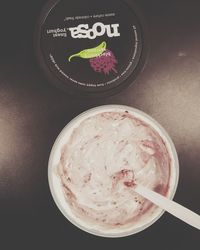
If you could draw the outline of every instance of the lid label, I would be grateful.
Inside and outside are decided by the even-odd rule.
[[[41,33],[41,41],[40,45],[45,64],[48,68],[50,74],[54,77],[52,80],[63,84],[71,89],[86,92],[103,92],[117,87],[130,77],[139,63],[143,47],[142,32],[140,24],[135,13],[124,0],[103,0],[99,1],[89,0],[85,1],[79,0],[71,0],[67,1],[63,0],[57,1],[57,3],[49,12],[42,24]],[[79,7],[77,10],[77,3]]]

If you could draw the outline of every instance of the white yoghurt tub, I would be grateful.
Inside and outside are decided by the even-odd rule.
[[[104,237],[123,237],[137,233],[149,227],[160,218],[164,211],[139,195],[134,192],[133,182],[140,184],[169,198],[173,199],[177,187],[179,175],[179,166],[178,159],[175,147],[167,132],[152,118],[141,111],[131,107],[120,105],[107,105],[91,109],[81,114],[71,121],[61,132],[55,142],[50,155],[48,170],[48,174],[50,189],[55,202],[62,213],[72,224],[85,231],[92,234]]]

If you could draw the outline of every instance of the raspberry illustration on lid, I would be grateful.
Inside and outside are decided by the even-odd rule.
[[[93,69],[97,72],[101,73],[108,74],[112,71],[116,73],[117,73],[116,66],[116,65],[118,62],[116,58],[111,50],[106,50],[104,53],[97,57],[92,59],[90,59],[90,64]]]
[[[132,83],[141,71],[145,63],[146,55],[146,39],[143,22],[140,13],[134,0],[104,0],[98,1],[88,0],[84,1],[80,0],[50,0],[41,12],[37,28],[36,37],[36,50],[39,64],[50,82],[59,88],[70,94],[82,97],[100,97],[109,96],[117,93]]]

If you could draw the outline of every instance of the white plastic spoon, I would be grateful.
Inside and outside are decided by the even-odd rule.
[[[134,187],[134,191],[136,192],[153,203],[171,214],[190,225],[200,230],[200,216],[197,214],[179,204],[153,191],[148,189],[143,186],[139,185],[136,184]]]

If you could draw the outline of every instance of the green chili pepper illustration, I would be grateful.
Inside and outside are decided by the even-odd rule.
[[[104,52],[106,51],[106,42],[102,42],[101,44],[94,48],[86,49],[80,52],[69,57],[69,62],[71,62],[71,59],[75,57],[81,57],[79,58],[89,59],[94,58],[99,56]]]

